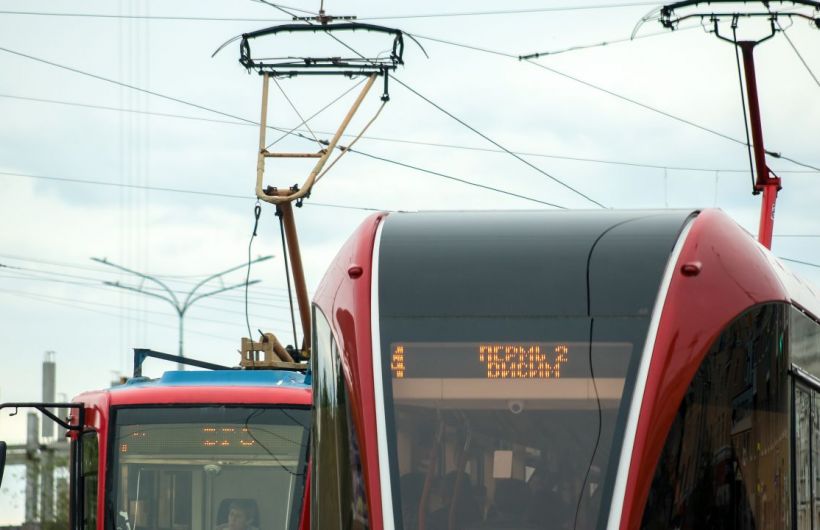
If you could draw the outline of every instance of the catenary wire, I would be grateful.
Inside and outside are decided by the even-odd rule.
[[[540,68],[603,93],[679,122],[693,127],[741,145],[747,145],[743,141],[692,121],[618,93],[611,90],[537,62],[530,60],[523,61]],[[518,59],[518,55],[464,44],[442,39],[435,39],[437,42],[452,46],[465,48],[484,53]],[[799,162],[773,150],[766,150],[766,154],[789,161],[797,165],[820,171],[820,169],[815,166]]]
[[[624,8],[658,5],[651,2],[631,2],[633,3],[587,5],[577,6],[560,6],[545,8],[443,13],[383,15],[360,17],[356,20],[393,20],[427,18],[445,18],[470,16],[506,15],[539,13]],[[191,21],[216,22],[291,22],[293,19],[284,19],[229,17],[180,16],[164,15],[138,15],[91,13],[0,10],[0,15],[41,16],[83,18],[124,19],[148,20]],[[315,15],[317,12],[266,2],[257,2],[279,8]]]
[[[742,112],[743,116],[747,150],[752,190],[756,190],[755,183],[754,167],[752,155],[752,150],[750,137],[746,104],[746,98],[741,67],[739,51],[739,45],[737,39],[736,24],[732,23],[733,45],[735,54],[738,78],[740,90]]]
[[[36,98],[0,93],[0,98],[7,98],[19,100],[95,109],[100,110],[143,114],[161,117],[249,127],[253,126],[258,127],[258,123],[223,120],[201,117],[139,110],[50,99]],[[520,155],[599,164],[620,165],[632,167],[684,171],[707,172],[748,172],[748,169],[734,168],[718,168],[666,165],[618,160],[560,155],[521,151],[513,151]],[[432,142],[399,138],[363,135],[364,140],[472,151],[494,153],[506,153],[500,149],[487,147]],[[788,157],[779,156],[768,153],[776,158],[780,158],[804,167],[809,171],[795,170],[778,170],[777,173],[812,173],[820,171],[819,168],[794,161]],[[307,132],[298,128],[290,129],[279,126],[268,125],[269,129],[283,132],[285,137],[296,132]],[[317,134],[332,135],[332,132],[316,130]],[[343,137],[354,137],[354,134],[344,134]]]
[[[523,163],[567,189],[582,197],[588,201],[602,208],[606,208],[604,205],[591,197],[547,172],[511,151],[499,143],[448,111],[401,80],[394,76],[393,79],[412,93],[460,124],[486,140]]]
[[[784,30],[776,18],[775,20],[776,24],[777,24],[788,43],[812,78],[819,88],[820,86],[820,81],[803,57],[796,47],[791,39],[788,35],[785,29]]]
[[[15,55],[87,76],[95,79],[118,85],[178,103],[246,122],[258,125],[258,123],[253,121],[236,115],[213,109],[177,98],[118,81],[70,67],[66,66],[2,47],[0,47],[0,50]],[[134,185],[124,185],[128,187],[142,188],[142,186]],[[525,196],[509,193],[506,194],[525,198]],[[535,199],[528,198],[526,199],[549,204]],[[307,139],[304,135],[296,134],[296,136]],[[354,151],[360,154],[365,154],[361,151]],[[382,157],[377,157],[378,159],[387,161]],[[469,182],[463,179],[458,179],[462,182]],[[198,192],[198,194],[205,194],[208,192]]]

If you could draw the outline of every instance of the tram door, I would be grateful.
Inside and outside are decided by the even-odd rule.
[[[795,494],[797,530],[820,530],[820,393],[796,381],[795,386],[794,416],[795,450]]]

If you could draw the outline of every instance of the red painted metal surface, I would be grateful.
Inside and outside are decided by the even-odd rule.
[[[324,314],[330,318],[333,331],[341,350],[343,371],[350,397],[350,409],[359,442],[371,530],[383,530],[383,521],[380,488],[374,385],[373,378],[371,320],[371,283],[374,242],[378,226],[385,214],[381,212],[368,218],[347,241],[333,261],[317,291],[314,301]],[[351,267],[361,267],[361,274],[348,274]]]
[[[766,163],[760,110],[756,79],[754,56],[754,48],[758,42],[750,41],[744,41],[737,43],[742,52],[746,83],[750,126],[752,135],[753,148],[756,171],[755,192],[763,192],[759,224],[758,239],[764,246],[770,249],[772,240],[776,198],[778,192],[781,188],[781,180],[777,177],[771,177]]]
[[[728,324],[747,308],[764,302],[788,300],[787,294],[763,253],[751,237],[720,210],[708,210],[701,213],[695,220],[679,257],[663,308],[640,411],[627,482],[620,527],[624,530],[638,529],[657,462],[681,401],[710,346]],[[700,261],[701,269],[697,275],[685,275],[681,269],[683,265]]]

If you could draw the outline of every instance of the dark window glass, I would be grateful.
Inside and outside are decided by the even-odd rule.
[[[381,317],[382,358],[387,434],[396,529],[410,530],[483,530],[508,529],[593,530],[605,525],[636,364],[642,350],[647,321],[641,318],[445,318],[413,319]]]
[[[286,408],[271,406],[165,406],[148,408],[134,407],[116,409],[109,485],[109,519],[118,530],[204,530],[293,530],[297,525],[304,495],[309,422],[309,411],[305,408]]]
[[[313,396],[314,401],[313,424],[313,442],[311,484],[311,528],[318,530],[363,530],[369,528],[368,515],[358,442],[351,418],[348,392],[342,368],[339,348],[332,335],[329,323],[318,309],[314,307],[313,366]]]
[[[786,349],[786,306],[771,304],[751,309],[732,322],[712,345],[690,385],[671,428],[658,464],[645,509],[642,527],[646,529],[783,529],[791,527],[789,420],[790,385]]]
[[[812,493],[811,488],[811,464],[810,447],[811,433],[810,429],[811,407],[811,392],[803,387],[797,386],[795,390],[795,444],[796,500],[797,530],[811,530],[811,508]]]
[[[790,352],[791,362],[815,377],[820,379],[820,326],[802,312],[791,307],[790,316]]]
[[[82,450],[82,481],[84,505],[84,510],[83,515],[84,519],[83,526],[85,530],[96,530],[97,526],[98,484],[99,451],[98,440],[96,432],[87,432],[82,434],[81,438]]]

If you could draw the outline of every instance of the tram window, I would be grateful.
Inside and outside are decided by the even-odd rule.
[[[811,419],[811,392],[797,385],[795,392],[795,445],[796,451],[795,458],[796,470],[797,530],[812,530],[812,498],[810,441],[811,437],[810,423]]]
[[[85,530],[97,530],[97,509],[99,453],[98,440],[96,432],[87,432],[82,434],[81,440],[83,455],[82,460],[82,481],[84,505],[83,509],[84,525]]]
[[[384,395],[395,525],[397,530],[594,530],[605,524],[625,414],[622,405],[627,402],[647,320],[640,318],[403,319],[381,318]]]
[[[294,530],[303,499],[309,424],[309,410],[297,408],[264,407],[180,406],[156,408],[121,408],[115,412],[116,436],[113,442],[113,470],[109,484],[109,530],[222,530]],[[232,504],[237,506],[233,526],[229,518]]]
[[[722,528],[740,530],[778,530],[791,528],[790,401],[791,397],[786,336],[786,305],[768,304],[747,311],[732,322],[714,342],[694,377],[680,406],[657,465],[644,512],[642,528],[648,530],[673,528],[682,529]]]
[[[351,418],[348,392],[344,377],[338,345],[333,337],[329,324],[319,309],[314,307],[314,349],[313,360],[314,384],[313,388],[314,402],[311,486],[311,528],[318,530],[363,530],[369,528],[369,523],[357,436]]]

